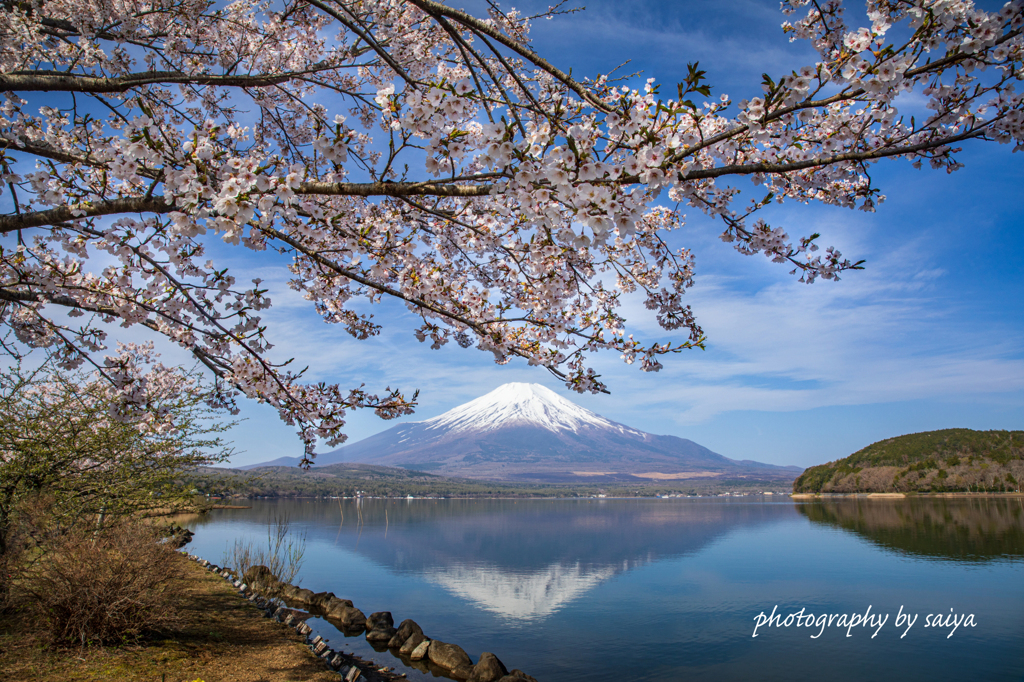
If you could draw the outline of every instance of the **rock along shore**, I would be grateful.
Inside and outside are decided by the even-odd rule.
[[[304,621],[312,616],[322,616],[348,636],[366,631],[366,640],[376,647],[385,646],[403,662],[418,667],[425,664],[431,672],[464,682],[538,682],[535,678],[517,669],[511,671],[491,652],[483,652],[475,664],[467,653],[458,645],[428,638],[412,619],[403,620],[396,628],[391,612],[376,612],[367,617],[348,600],[339,598],[329,592],[315,593],[308,589],[281,582],[264,566],[251,567],[243,577],[230,568],[220,567],[193,554],[185,554],[188,558],[231,583],[242,596],[262,610],[266,615],[304,635],[313,654],[321,659],[345,681],[389,682],[404,678],[405,674],[396,674],[388,666],[380,666],[356,656],[331,649],[320,636],[310,638],[313,629]]]

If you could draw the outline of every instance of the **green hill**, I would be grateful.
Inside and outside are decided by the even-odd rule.
[[[959,491],[998,492],[1020,490],[1020,482],[1024,477],[1024,431],[976,431],[968,429],[947,429],[901,436],[877,442],[843,459],[809,468],[794,481],[794,493],[903,492],[936,492]]]

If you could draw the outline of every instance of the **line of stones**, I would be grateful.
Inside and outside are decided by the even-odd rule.
[[[253,576],[253,585],[246,584],[229,568],[220,567],[195,555],[185,554],[188,558],[229,581],[245,597],[268,616],[293,628],[299,634],[305,636],[313,653],[341,675],[345,682],[355,682],[363,673],[351,657],[331,649],[319,635],[309,640],[312,628],[286,606],[289,601],[322,611],[327,619],[340,622],[343,632],[350,633],[365,630],[367,642],[383,644],[414,661],[429,661],[455,679],[467,682],[538,682],[534,678],[517,669],[510,672],[493,653],[483,652],[475,666],[467,653],[460,646],[427,638],[418,624],[410,619],[404,621],[395,629],[391,612],[375,612],[368,618],[348,600],[336,598],[332,593],[314,593],[310,590],[285,583],[277,583],[276,590],[284,599],[267,598],[259,594],[263,575]],[[382,668],[373,672],[386,672],[388,668]],[[269,575],[269,571],[263,567],[254,567],[263,570]]]
[[[294,611],[288,608],[281,600],[263,597],[250,586],[237,579],[234,571],[228,568],[222,568],[193,554],[185,554],[186,557],[226,580],[239,591],[241,595],[263,612],[265,616],[273,618],[277,621],[292,628],[299,634],[307,638],[307,643],[313,654],[322,659],[330,669],[338,673],[345,682],[355,682],[372,668],[366,664],[366,670],[360,669],[356,658],[330,648],[320,635],[310,639],[312,628]],[[383,670],[373,670],[378,673],[387,671]]]

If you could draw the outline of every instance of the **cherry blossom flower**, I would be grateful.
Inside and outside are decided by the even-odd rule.
[[[45,347],[70,368],[91,362],[131,406],[146,401],[140,349],[121,349],[107,365],[108,337],[121,327],[143,326],[190,351],[216,379],[215,403],[229,406],[242,397],[268,402],[298,431],[310,455],[319,442],[341,443],[349,410],[369,407],[386,419],[408,413],[416,399],[390,387],[381,395],[312,382],[272,353],[274,333],[259,314],[272,304],[260,281],[244,284],[207,254],[214,238],[279,268],[286,254],[291,285],[330,323],[363,340],[381,331],[357,302],[399,299],[418,317],[415,337],[438,348],[451,341],[490,352],[501,365],[516,357],[550,370],[576,391],[606,390],[587,360],[593,352],[611,351],[645,371],[659,371],[665,356],[704,344],[704,334],[684,297],[695,273],[692,253],[666,246],[663,233],[686,227],[683,213],[656,204],[659,194],[723,222],[722,238],[741,252],[786,264],[803,282],[838,278],[861,263],[758,218],[768,203],[794,200],[873,210],[885,199],[868,174],[872,164],[890,157],[955,172],[963,143],[986,139],[1024,149],[1022,1],[1014,0],[997,12],[983,12],[966,0],[868,0],[869,27],[847,27],[841,1],[784,0],[786,34],[814,46],[820,61],[765,78],[761,96],[737,103],[711,90],[697,64],[667,97],[652,79],[634,89],[599,75],[583,81],[532,51],[529,18],[495,6],[483,20],[434,0],[249,3],[202,0],[51,0],[0,13],[0,167],[12,211],[0,217],[0,321],[6,353]],[[638,294],[663,328],[681,334],[669,342],[645,344],[628,334],[621,301]],[[906,117],[900,108],[911,91],[926,99],[929,116]],[[742,205],[736,179],[763,187],[763,198]],[[902,44],[884,44],[899,26],[909,38]]]

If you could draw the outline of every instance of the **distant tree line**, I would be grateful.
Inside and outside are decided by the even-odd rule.
[[[359,493],[373,497],[435,496],[440,497],[588,497],[600,494],[612,496],[703,495],[732,491],[759,492],[763,490],[782,491],[784,485],[777,481],[767,481],[736,479],[710,481],[703,479],[699,485],[692,484],[667,486],[662,483],[607,483],[586,485],[494,482],[452,478],[380,467],[365,467],[361,469],[345,469],[335,474],[332,467],[307,470],[296,468],[275,467],[250,471],[206,468],[188,475],[182,481],[202,495],[250,498],[259,497],[280,498],[303,497],[351,497]]]
[[[1024,431],[975,431],[967,429],[949,429],[902,436],[877,442],[843,459],[807,469],[794,483],[794,492],[830,493],[873,492],[1020,492],[1024,471]]]

